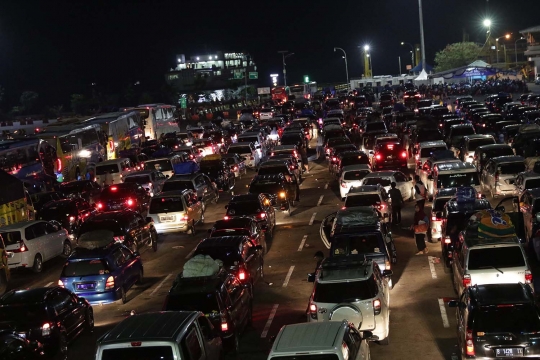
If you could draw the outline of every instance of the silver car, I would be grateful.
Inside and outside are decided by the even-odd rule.
[[[137,183],[147,190],[151,196],[160,193],[162,188],[163,184],[168,177],[161,172],[156,170],[145,170],[131,173],[124,177],[124,182],[128,182]]]

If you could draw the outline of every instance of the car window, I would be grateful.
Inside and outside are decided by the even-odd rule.
[[[230,279],[232,280],[228,280],[227,287],[227,291],[229,295],[232,304],[234,304],[240,299],[242,292],[242,286],[239,281],[235,279]]]
[[[73,300],[70,294],[67,292],[61,291],[59,290],[54,293],[49,303],[58,314],[62,313],[62,312],[67,310],[73,306],[74,305]]]
[[[45,223],[45,229],[47,233],[47,234],[51,234],[55,233],[59,231],[60,230],[53,225],[49,223]]]
[[[211,340],[213,337],[213,327],[211,323],[208,319],[208,318],[204,316],[200,316],[197,320],[201,329],[201,331],[203,335],[207,340]]]
[[[25,230],[25,239],[28,240],[32,240],[37,236],[34,233],[34,231],[35,225],[34,225],[27,227]]]
[[[186,360],[197,360],[201,359],[203,354],[199,337],[199,335],[195,326],[192,324],[181,344],[183,352],[186,356]]]
[[[119,267],[123,265],[125,262],[126,261],[124,255],[121,250],[122,249],[118,249],[114,251],[112,255],[113,259],[115,265]]]
[[[195,179],[195,184],[198,188],[199,187],[205,184],[204,177],[201,175],[199,176]]]
[[[504,247],[485,248],[475,249],[470,249],[469,254],[467,269],[471,270],[493,269],[493,267],[500,268],[521,267],[525,266],[525,260],[522,252],[520,246],[508,246]]]

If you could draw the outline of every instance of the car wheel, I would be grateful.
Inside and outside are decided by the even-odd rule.
[[[156,252],[158,248],[158,243],[157,245],[158,239],[158,234],[154,231],[152,231],[151,234],[151,245],[154,252]]]
[[[193,220],[191,228],[191,235],[194,236],[196,235],[195,222],[195,220]]]
[[[94,324],[95,326],[93,312],[91,308],[87,310],[85,318],[85,327],[87,331],[92,332],[94,329]]]
[[[414,188],[411,188],[410,193],[410,197],[409,201],[411,202],[414,201]]]
[[[379,345],[383,345],[384,346],[389,345],[389,337],[388,335],[385,339],[381,340],[378,341]]]
[[[37,254],[34,259],[34,263],[33,264],[32,269],[35,273],[39,273],[41,272],[43,268],[43,264],[41,255],[39,254]]]
[[[72,250],[72,247],[70,241],[66,239],[63,246],[63,255],[67,257],[71,254]]]
[[[127,296],[126,291],[123,286],[122,286],[120,290],[121,294],[121,298],[122,304],[126,304],[127,302]]]
[[[144,282],[144,276],[143,269],[140,269],[139,271],[138,280],[137,278],[137,283],[138,285],[142,285]]]

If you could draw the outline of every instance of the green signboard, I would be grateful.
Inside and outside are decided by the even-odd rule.
[[[249,79],[258,79],[258,72],[249,72]]]
[[[182,109],[188,108],[187,107],[187,99],[185,98],[181,98],[180,101],[180,105]]]
[[[234,79],[241,79],[245,76],[242,75],[244,75],[243,72],[234,72]]]

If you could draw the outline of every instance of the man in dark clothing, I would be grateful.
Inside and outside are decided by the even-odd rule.
[[[391,199],[392,205],[392,223],[396,225],[400,224],[401,222],[401,210],[403,203],[402,195],[400,190],[396,188],[396,184],[397,183],[393,182],[391,184],[391,188],[388,193]]]

